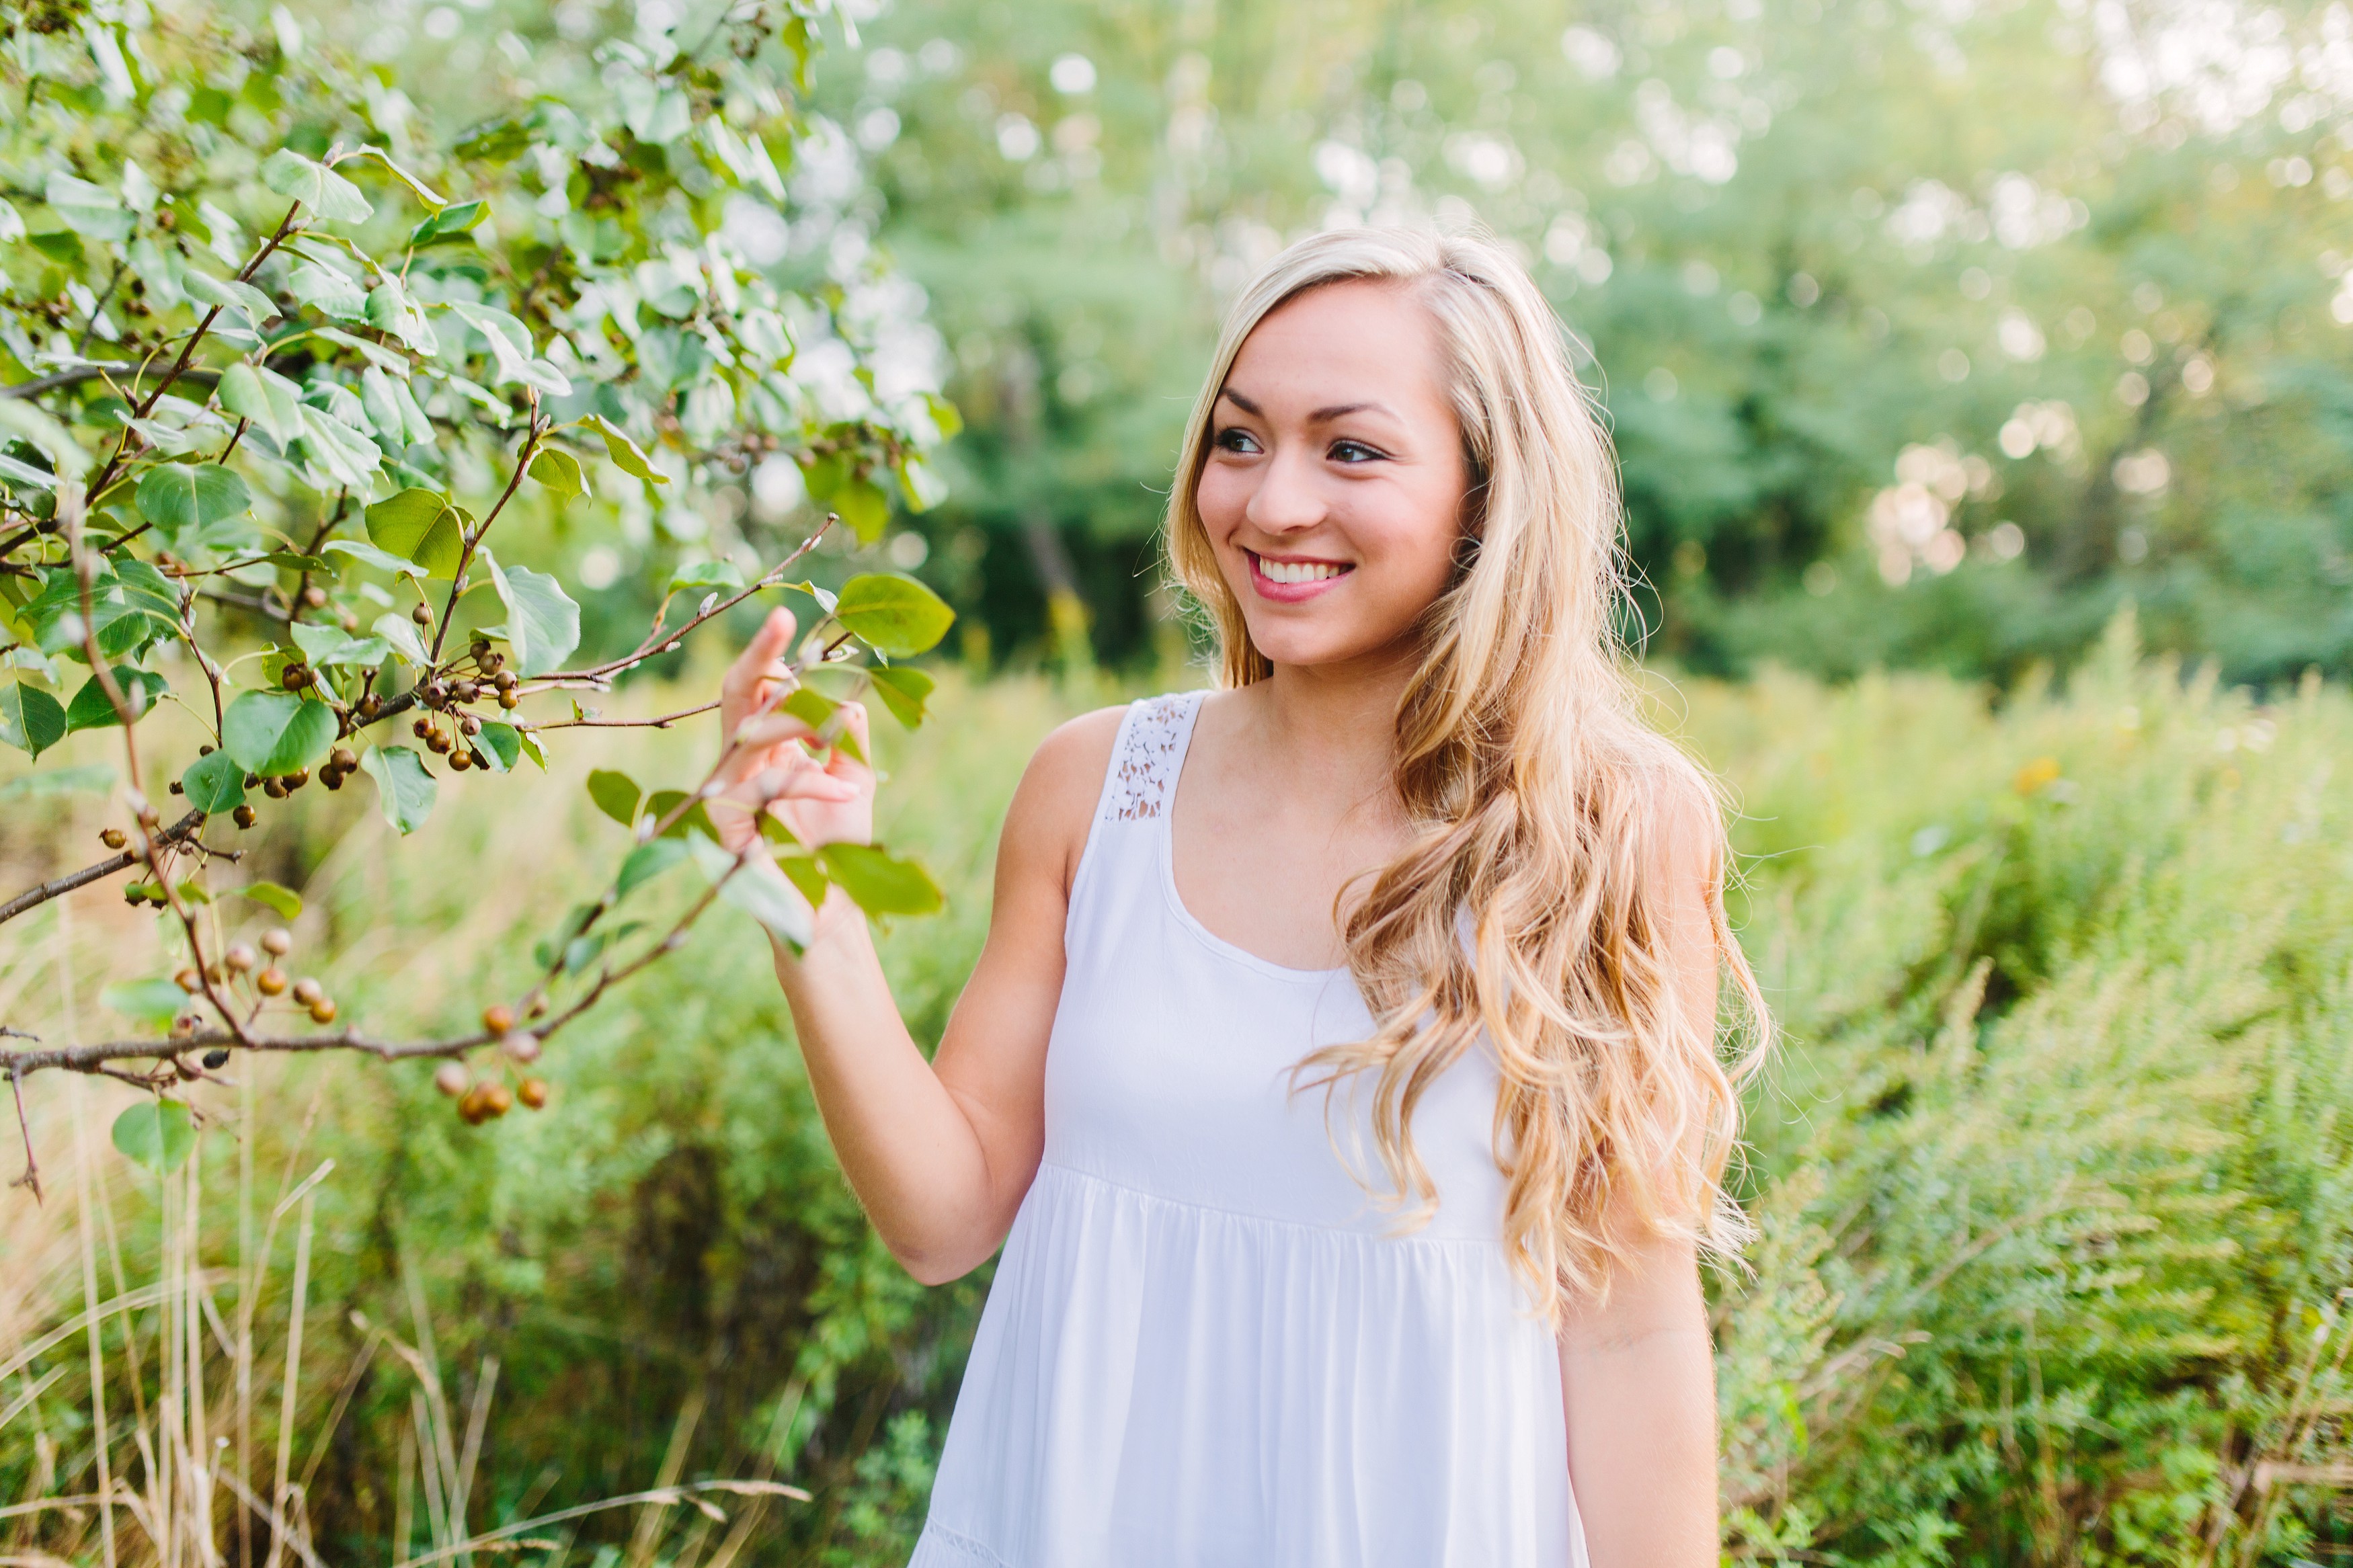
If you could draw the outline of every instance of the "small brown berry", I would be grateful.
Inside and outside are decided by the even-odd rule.
[[[512,710],[519,706],[519,697],[515,691],[510,689],[499,691],[498,698],[499,705],[502,710]]]
[[[529,1065],[541,1058],[543,1048],[541,1041],[537,1036],[527,1030],[513,1030],[504,1035],[501,1041],[501,1048],[509,1058],[522,1065]]]
[[[289,978],[283,970],[273,964],[256,974],[255,981],[257,988],[263,995],[275,996],[282,994],[288,989]]]
[[[263,781],[261,788],[265,795],[272,799],[282,799],[286,797],[288,787],[280,778],[272,777]]]
[[[337,1006],[332,998],[322,997],[319,1001],[310,1005],[308,1011],[313,1022],[320,1025],[331,1024],[337,1016]]]
[[[194,1081],[203,1077],[202,1069],[195,1064],[175,1057],[172,1063],[174,1073],[183,1081]],[[174,1031],[175,1037],[184,1037],[193,1031],[193,1020],[175,1020]],[[188,1029],[181,1029],[180,1025],[183,1021],[189,1024]]]
[[[330,790],[339,790],[348,775],[344,771],[331,765],[322,769],[320,775],[321,782]]]
[[[465,1092],[459,1101],[459,1114],[470,1125],[479,1125],[489,1114],[487,1108],[487,1083],[474,1082]]]
[[[420,718],[412,722],[412,733],[420,739],[427,738],[431,732],[432,727],[427,720]]]
[[[523,1079],[516,1088],[516,1098],[525,1106],[534,1110],[543,1108],[549,1097],[550,1087],[544,1079],[531,1077]]]
[[[482,1085],[484,1108],[489,1117],[503,1117],[513,1106],[513,1096],[505,1084],[494,1080]]]
[[[304,589],[301,597],[305,605],[312,609],[322,608],[326,605],[328,596],[325,590],[317,584],[311,584]]]
[[[503,1036],[514,1028],[515,1020],[512,1009],[502,1004],[493,1004],[482,1010],[481,1020],[485,1030],[494,1036]]]
[[[184,786],[181,781],[174,778],[170,783],[168,788],[170,794],[176,795],[184,794]]]
[[[291,988],[291,994],[294,1001],[305,1006],[312,1005],[325,995],[322,985],[313,977],[305,976],[295,981]]]
[[[435,1087],[441,1094],[456,1099],[465,1094],[471,1084],[470,1075],[462,1062],[453,1060],[444,1062],[437,1068],[433,1081]]]
[[[426,739],[427,748],[437,754],[447,753],[450,749],[451,743],[447,736],[437,730],[428,733]]]
[[[450,685],[450,694],[459,702],[470,702],[480,695],[480,689],[474,681],[460,679]]]
[[[370,692],[363,697],[358,703],[357,711],[362,719],[372,721],[381,713],[383,706],[382,700],[376,694]]]
[[[216,1047],[206,1052],[202,1058],[203,1066],[209,1070],[216,1070],[227,1065],[230,1057],[230,1051],[225,1047]]]
[[[290,952],[293,942],[290,933],[283,928],[270,928],[260,939],[260,945],[263,950],[274,955],[282,956]]]
[[[241,973],[253,969],[259,961],[255,949],[246,942],[238,942],[229,945],[223,956],[225,963],[231,973]]]
[[[358,758],[349,748],[338,747],[332,753],[331,760],[335,767],[347,773],[358,767]]]
[[[474,764],[470,750],[461,748],[450,752],[449,764],[452,770],[461,772],[471,768]]]
[[[171,1026],[171,1033],[174,1038],[184,1038],[193,1034],[201,1022],[200,1018],[193,1013],[183,1013],[174,1017]]]
[[[469,737],[479,735],[481,730],[482,722],[479,717],[468,712],[459,718],[459,730]]]
[[[258,813],[249,805],[241,805],[234,809],[232,816],[237,826],[241,829],[250,829],[258,819]]]
[[[357,630],[359,624],[358,616],[346,608],[339,613],[337,618],[339,626],[348,634]]]
[[[203,977],[199,971],[193,966],[184,966],[174,974],[174,982],[185,993],[194,994],[203,987]]]
[[[306,665],[297,663],[287,666],[281,675],[281,683],[289,690],[299,691],[310,686],[312,680],[312,673]]]
[[[431,626],[433,618],[432,612],[427,605],[421,602],[411,610],[411,619],[421,626]]]
[[[420,698],[427,706],[438,710],[446,704],[449,696],[449,689],[447,683],[436,679],[426,682],[418,689]]]
[[[110,827],[102,830],[100,836],[103,845],[110,849],[120,850],[123,848],[127,841],[127,837],[123,831],[118,828]]]
[[[310,782],[311,773],[308,768],[301,768],[286,777],[286,784],[289,789],[300,788]]]

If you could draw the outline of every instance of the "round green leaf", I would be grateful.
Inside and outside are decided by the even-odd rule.
[[[231,811],[244,803],[243,779],[246,772],[227,752],[216,750],[194,763],[182,775],[183,792],[190,805],[209,815]]]
[[[142,517],[170,532],[206,525],[246,511],[251,504],[250,494],[242,478],[218,464],[164,464],[149,469],[137,486],[136,500]]]
[[[522,567],[504,567],[493,558],[488,562],[495,588],[507,608],[506,635],[517,669],[527,676],[557,670],[578,645],[580,631],[580,606],[565,594],[556,577]]]
[[[140,1101],[122,1111],[112,1124],[111,1140],[118,1150],[132,1161],[165,1175],[176,1169],[195,1148],[195,1135],[189,1109],[184,1103],[158,1099]]]
[[[586,789],[599,810],[626,827],[634,824],[642,793],[639,786],[627,774],[613,770],[593,770],[587,777]]]
[[[871,668],[868,673],[878,699],[902,724],[911,729],[919,726],[925,716],[925,700],[935,687],[934,679],[923,670],[895,666]]]
[[[586,492],[586,485],[580,461],[569,452],[550,446],[542,449],[534,456],[527,470],[531,478],[554,494],[559,506]]]
[[[290,149],[280,148],[264,160],[260,171],[262,181],[273,191],[303,204],[326,219],[350,222],[365,221],[374,209],[355,185],[332,170]]]
[[[926,651],[938,643],[955,619],[954,612],[931,589],[913,578],[897,574],[867,574],[851,578],[840,591],[833,614],[841,625],[879,651],[891,658],[910,658]]]
[[[290,889],[270,881],[257,881],[233,891],[272,910],[282,918],[290,921],[301,915],[302,905],[301,898]]]
[[[222,721],[223,749],[247,772],[267,776],[282,776],[311,765],[332,746],[338,728],[334,711],[322,702],[281,692],[247,691],[230,703]]]
[[[65,710],[69,731],[118,725],[121,717],[95,674],[76,693]],[[118,665],[111,671],[132,711],[134,721],[144,715],[169,686],[159,673]]]
[[[923,915],[935,912],[944,903],[944,895],[921,866],[911,860],[898,859],[878,847],[844,843],[826,845],[819,852],[819,859],[832,880],[842,887],[869,915]]]
[[[68,731],[66,710],[50,692],[19,682],[0,689],[0,741],[23,750],[35,758],[64,738]]]
[[[368,536],[378,547],[395,555],[416,563],[436,577],[453,577],[464,549],[459,513],[444,496],[427,489],[410,488],[367,508],[364,516]]]
[[[99,995],[102,1005],[122,1016],[160,1028],[166,1027],[186,1001],[186,995],[176,984],[164,978],[116,984],[104,987]]]
[[[361,767],[377,783],[380,805],[387,821],[405,836],[425,823],[435,804],[438,785],[416,752],[405,747],[376,747],[370,750],[361,758]]]

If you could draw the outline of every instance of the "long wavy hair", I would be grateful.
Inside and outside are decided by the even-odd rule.
[[[1574,371],[1565,328],[1524,267],[1491,237],[1398,229],[1344,229],[1303,239],[1271,260],[1230,308],[1210,372],[1188,420],[1166,521],[1172,570],[1214,626],[1225,686],[1246,686],[1272,673],[1218,566],[1196,503],[1218,398],[1241,344],[1264,317],[1306,290],[1348,280],[1374,280],[1409,291],[1435,322],[1470,477],[1455,578],[1418,625],[1421,656],[1396,710],[1394,783],[1412,828],[1409,847],[1341,895],[1348,966],[1377,1024],[1372,1038],[1319,1048],[1293,1068],[1293,1089],[1324,1086],[1328,1126],[1335,1087],[1373,1082],[1372,1131],[1394,1192],[1381,1197],[1424,1223],[1439,1199],[1409,1131],[1417,1101],[1484,1033],[1501,1067],[1493,1144],[1509,1184],[1504,1230],[1514,1265],[1554,1324],[1572,1301],[1604,1298],[1613,1273],[1651,1237],[1680,1238],[1719,1258],[1735,1255],[1749,1233],[1723,1181],[1737,1136],[1736,1081],[1757,1066],[1769,1033],[1766,1005],[1724,915],[1725,817],[1711,779],[1644,719],[1633,662],[1618,632],[1630,610],[1613,450]],[[1686,1016],[1668,948],[1668,867],[1693,865],[1693,837],[1727,1018]]]

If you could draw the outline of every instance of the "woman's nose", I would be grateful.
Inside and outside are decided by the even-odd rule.
[[[1261,470],[1261,480],[1251,494],[1244,514],[1253,525],[1269,531],[1291,531],[1311,527],[1324,520],[1325,510],[1310,460],[1296,447],[1281,448]]]

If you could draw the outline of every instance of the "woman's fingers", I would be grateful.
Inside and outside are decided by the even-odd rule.
[[[778,606],[771,610],[731,667],[722,683],[723,700],[749,705],[757,700],[762,682],[774,677],[782,656],[789,647],[797,625],[789,608]]]

